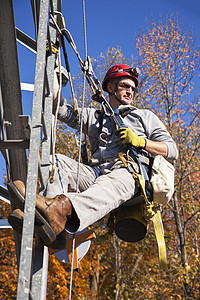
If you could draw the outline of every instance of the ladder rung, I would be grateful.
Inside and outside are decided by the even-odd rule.
[[[29,147],[29,140],[25,139],[21,139],[23,140],[6,140],[2,141],[1,139],[0,143],[0,149],[28,149]]]

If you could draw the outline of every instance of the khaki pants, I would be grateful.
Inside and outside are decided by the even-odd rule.
[[[78,229],[66,225],[66,229],[70,232],[80,231],[91,225],[128,200],[132,198],[136,194],[135,182],[132,176],[120,161],[102,164],[101,167],[102,175],[96,178],[93,168],[80,163],[78,181],[78,192],[76,192],[77,174],[78,163],[66,156],[57,153],[56,158],[56,179],[53,183],[49,183],[47,187],[46,194],[49,197],[54,197],[59,194],[65,194],[70,199],[77,216],[79,225]]]

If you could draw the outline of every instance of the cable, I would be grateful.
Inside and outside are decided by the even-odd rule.
[[[62,29],[59,27],[52,13],[50,11],[50,16],[60,35],[66,36],[65,37],[71,46],[77,57],[82,70],[86,69],[87,77],[87,81],[93,93],[95,93],[99,90],[100,90],[100,94],[103,94],[103,91],[101,85],[99,81],[92,70],[92,72],[88,72],[91,68],[91,64],[89,60],[89,57],[86,57],[85,62],[85,64],[82,60],[77,49],[74,41],[69,31],[66,29],[65,24],[64,18],[62,14],[62,13],[54,11],[54,14],[58,14],[61,16],[62,24]],[[84,24],[84,31],[86,32],[86,27]],[[86,34],[85,35],[85,41],[86,39]],[[84,12],[85,14],[85,10],[83,10]],[[87,49],[87,47],[84,48]],[[93,75],[93,79],[92,77]]]
[[[82,140],[83,124],[83,111],[85,99],[86,89],[86,70],[84,70],[83,85],[83,91],[81,107],[80,124],[80,135],[79,152],[78,162],[77,179],[77,185],[76,187],[78,193],[79,177],[80,162],[81,158],[81,144]],[[84,0],[82,0],[83,15],[83,19],[84,35],[84,41],[85,59],[85,63],[87,59],[87,45],[86,28],[85,11],[85,5]]]
[[[73,234],[72,237],[72,252],[71,265],[70,280],[69,294],[69,298],[67,299],[71,300],[72,288],[73,271],[74,256],[75,242],[75,234]]]
[[[65,44],[63,35],[59,36],[61,37],[61,41],[63,52],[64,57],[65,61],[66,68],[68,73],[69,80],[72,96],[73,105],[74,109],[74,112],[78,114],[78,105],[77,101],[75,97],[73,86],[71,74],[70,69],[67,53]]]
[[[78,160],[77,175],[76,192],[79,192],[79,187],[78,189],[79,183],[79,173],[80,169],[81,151],[82,134],[83,130],[83,111],[85,99],[86,87],[86,74],[87,70],[85,69],[84,68],[83,87],[82,103],[81,107],[80,124],[80,136],[79,151]],[[72,257],[71,268],[70,281],[69,296],[69,300],[71,300],[72,287],[73,273],[73,265],[75,246],[75,235],[73,235],[72,238],[73,239],[72,246]],[[85,5],[84,0],[82,0],[83,16],[84,37],[84,41],[85,57],[85,63],[87,59],[87,46],[86,29],[85,10]]]
[[[86,29],[86,24],[85,9],[85,4],[84,0],[82,0],[83,17],[83,21],[84,35],[84,42],[85,56],[85,62],[87,59],[87,44]]]

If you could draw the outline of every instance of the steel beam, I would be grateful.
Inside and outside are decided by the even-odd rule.
[[[48,18],[48,8],[49,0],[41,0],[40,5],[40,10],[39,25],[37,39],[37,52],[34,87],[32,116],[31,129],[29,153],[29,159],[27,177],[27,183],[25,207],[24,212],[25,212],[24,219],[22,237],[21,251],[19,275],[18,282],[17,299],[28,300],[30,295],[31,281],[31,273],[33,249],[33,238],[35,210],[35,205],[37,181],[38,167],[39,152],[41,132],[42,127],[41,120],[42,104],[44,88],[44,78],[45,68],[47,28]]]
[[[22,106],[20,84],[20,80],[18,62],[18,57],[17,52],[15,31],[14,16],[13,9],[12,0],[0,0],[0,70],[0,78],[1,90],[3,106],[3,114],[4,119],[3,122],[7,122],[6,130],[7,134],[7,139],[15,140],[24,139],[24,134],[22,125],[18,116],[23,114],[22,110]],[[26,164],[27,160],[26,155],[26,151],[22,149],[17,149],[13,150],[11,149],[8,151],[9,155],[10,165],[12,165],[11,172],[11,180],[21,179],[24,183],[26,179]]]
[[[1,200],[9,204],[10,204],[10,201],[8,191],[6,188],[1,185],[0,186],[0,200]]]
[[[45,132],[43,131],[42,142],[42,154],[39,171],[41,171],[40,192],[42,194],[48,182],[49,176],[49,164],[51,148],[52,144],[51,139],[52,115],[53,90],[54,76],[55,55],[53,53],[47,57],[45,84],[44,102],[43,104],[44,110],[42,116],[42,120],[43,128],[45,128]],[[42,300],[46,299],[47,276],[48,272],[48,249],[45,247],[37,240],[35,251],[34,266],[32,280],[31,296],[35,299],[39,299]],[[50,19],[49,24],[49,35],[51,42],[55,43],[57,35],[57,32],[53,24]],[[59,0],[52,0],[53,10],[58,10],[61,4]],[[48,89],[47,86],[47,80],[48,82]]]
[[[36,54],[37,52],[37,46],[36,41],[17,28],[16,27],[16,31],[17,41],[25,47],[30,50],[34,53]]]
[[[13,8],[12,0],[8,0],[6,1],[0,0],[0,77],[0,93],[1,127],[1,139],[24,139],[24,133],[22,125],[18,116],[23,114],[22,107],[18,61],[15,31],[15,26]],[[27,163],[26,150],[24,149],[14,149],[7,150],[1,149],[6,162],[8,180],[13,181],[20,178],[25,184],[26,180]],[[17,261],[19,266],[20,246],[21,240],[19,235],[14,231]],[[11,203],[12,210],[14,207],[13,203]]]
[[[56,38],[56,30],[52,23],[47,34],[48,12],[49,0],[31,0],[32,7],[36,31],[37,43],[21,31],[15,28],[12,0],[5,1],[0,0],[1,7],[0,14],[0,84],[2,97],[1,97],[1,126],[2,132],[0,146],[4,154],[8,152],[8,156],[7,163],[10,159],[11,180],[20,179],[26,184],[26,191],[21,250],[17,295],[18,300],[38,299],[42,300],[46,298],[46,294],[48,263],[48,249],[41,244],[40,240],[36,236],[36,243],[33,264],[33,239],[36,193],[38,169],[38,163],[41,171],[42,185],[41,194],[48,181],[48,168],[51,146],[52,103],[53,97],[54,66],[55,60],[54,54],[48,56],[46,65],[46,43],[47,35],[50,40],[55,42]],[[15,33],[20,43],[32,51],[37,53],[33,99],[32,120],[31,125],[26,116],[22,116],[22,110],[21,95],[16,42],[16,38]],[[50,3],[51,10],[61,10],[61,0],[51,0]],[[28,169],[26,181],[26,153],[25,149],[27,145],[30,136],[29,159]],[[42,156],[40,165],[39,150],[42,141]],[[3,220],[2,226],[8,226],[7,220]],[[9,149],[22,146],[24,149]],[[16,166],[16,157],[19,164]],[[8,36],[12,38],[7,39]]]
[[[40,0],[30,0],[32,9],[33,18],[35,26],[35,34],[37,40],[38,28],[39,20],[40,4]]]

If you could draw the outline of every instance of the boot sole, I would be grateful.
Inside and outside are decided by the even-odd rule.
[[[47,247],[56,250],[61,250],[65,249],[66,243],[66,232],[64,231],[56,237],[56,241],[55,239],[52,243],[46,243],[43,239],[42,241]],[[8,219],[9,224],[20,234],[22,234],[23,222],[23,217],[13,211],[9,216]],[[41,233],[41,231],[40,226],[35,225],[34,230],[34,236],[35,238],[35,233],[39,235],[42,240]]]
[[[38,234],[42,241],[44,245],[48,247],[50,245],[56,240],[56,235],[50,225],[45,219],[38,211],[39,210],[35,209],[35,224],[36,224],[35,228],[35,232]],[[10,197],[16,206],[18,208],[24,211],[25,200],[13,183],[9,183],[7,186],[10,196]],[[23,222],[23,218],[19,215],[14,213],[10,213],[12,214],[8,217],[8,220],[10,224],[17,232],[22,233]]]

